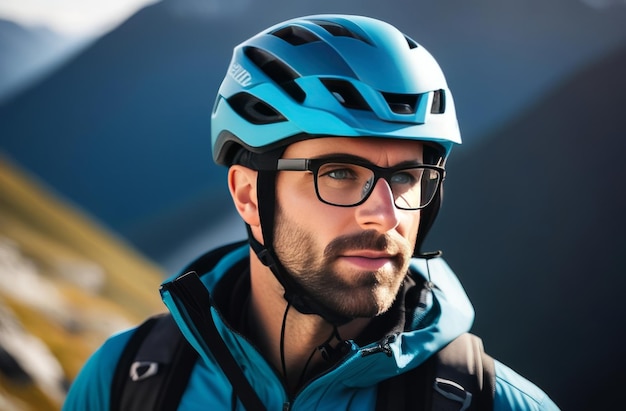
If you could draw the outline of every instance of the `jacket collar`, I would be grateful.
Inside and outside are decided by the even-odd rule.
[[[332,368],[311,385],[315,386],[323,381],[327,384],[335,380],[354,387],[371,386],[398,373],[418,366],[434,353],[458,336],[471,328],[474,316],[474,310],[458,279],[442,258],[427,259],[413,259],[410,268],[411,278],[406,281],[400,297],[388,313],[374,320],[371,327],[360,337],[348,343],[347,354]],[[249,252],[247,244],[225,253],[211,269],[205,272],[195,263],[188,267],[200,273],[201,280],[213,297],[213,304],[216,309],[213,316],[223,338],[237,360],[245,363],[260,361],[266,363],[245,336],[245,314],[234,304],[227,304],[226,301],[245,301],[245,297],[249,292],[249,282],[245,274]],[[162,297],[184,334],[206,360],[211,361],[211,356],[186,319],[184,311],[176,301],[176,296],[165,293]],[[237,293],[238,297],[234,298],[232,292]]]

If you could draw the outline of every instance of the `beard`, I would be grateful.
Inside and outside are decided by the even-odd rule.
[[[406,275],[414,246],[398,234],[382,234],[375,230],[368,230],[353,234],[337,237],[323,248],[315,240],[315,233],[307,231],[288,218],[281,210],[277,210],[274,238],[274,250],[286,271],[309,295],[326,307],[341,315],[353,318],[370,318],[386,312],[393,304]],[[350,266],[342,266],[338,260],[346,251],[371,250],[387,253],[392,256],[390,262],[373,271],[366,271]]]

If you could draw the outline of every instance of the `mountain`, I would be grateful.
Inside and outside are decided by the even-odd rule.
[[[0,19],[0,55],[4,57],[0,61],[0,102],[8,100],[47,75],[64,62],[72,55],[88,44],[88,39],[70,38],[43,27],[28,28],[8,20]]]
[[[191,209],[201,202],[205,203],[204,212],[211,212],[226,194],[225,188],[212,189],[214,179],[222,187],[224,171],[211,165],[208,132],[210,110],[219,72],[224,71],[229,58],[222,58],[219,69],[212,69],[214,62],[206,48],[208,34],[226,31],[227,22],[197,20],[163,12],[154,6],[138,13],[134,19],[103,38],[43,83],[13,100],[0,110],[0,136],[5,153],[43,179],[69,200],[104,223],[113,230],[132,240],[136,232],[146,227],[159,231],[157,237],[166,236],[168,226],[176,225],[179,211],[188,205]],[[230,45],[211,46],[214,52],[227,56]],[[186,234],[185,227],[180,227],[170,236],[177,241]],[[149,243],[154,234],[136,234]],[[172,223],[167,222],[170,210],[174,210]],[[154,214],[159,216],[159,222],[153,222]]]
[[[626,97],[626,47],[585,70],[540,100],[523,114],[474,146],[455,149],[449,162],[443,210],[428,240],[430,248],[443,248],[446,259],[461,278],[477,309],[476,331],[484,338],[488,351],[531,378],[552,394],[564,410],[619,409],[622,403],[620,386],[626,381],[626,357],[622,355],[623,327],[626,311],[622,295],[626,285],[626,262],[624,258],[626,223],[626,199],[624,194],[626,142],[624,138]]]
[[[556,86],[575,67],[609,53],[626,38],[626,7],[616,8],[609,13],[595,11],[579,2],[503,2],[488,0],[461,3],[445,0],[436,2],[370,1],[351,0],[306,2],[270,1],[201,2],[193,0],[165,0],[144,9],[96,42],[36,87],[0,105],[0,144],[6,155],[47,182],[64,197],[137,246],[143,253],[172,269],[190,256],[189,244],[201,241],[205,246],[243,235],[243,227],[222,231],[210,230],[223,221],[234,220],[224,182],[225,172],[213,166],[210,159],[209,118],[214,95],[227,67],[233,45],[273,23],[297,15],[329,11],[368,14],[392,21],[432,51],[444,67],[455,95],[466,143],[470,145],[479,139],[477,133],[497,126]],[[214,231],[208,239],[204,233]]]
[[[0,156],[0,330],[0,410],[37,411],[58,410],[69,385],[90,354],[111,334],[136,324],[147,315],[165,311],[157,290],[164,274],[156,266],[141,256],[123,241],[57,198],[41,183]]]

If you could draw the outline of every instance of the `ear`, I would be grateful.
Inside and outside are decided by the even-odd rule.
[[[253,228],[257,230],[260,225],[260,220],[258,211],[257,188],[257,171],[248,168],[240,165],[234,165],[229,168],[228,175],[228,186],[236,208],[239,214],[244,221]]]

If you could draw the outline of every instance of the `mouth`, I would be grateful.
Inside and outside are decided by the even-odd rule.
[[[359,250],[358,252],[352,253],[346,253],[339,256],[338,259],[358,268],[361,270],[372,271],[376,271],[389,264],[394,264],[397,258],[397,256],[391,254],[375,251]]]

